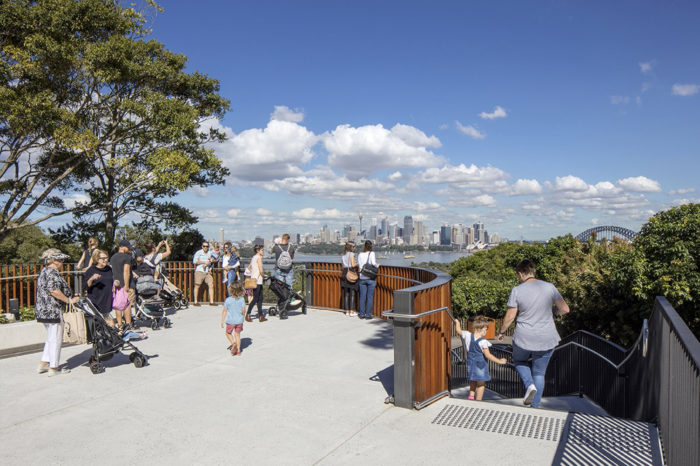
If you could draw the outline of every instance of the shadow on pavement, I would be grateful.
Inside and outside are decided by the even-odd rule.
[[[394,395],[394,366],[393,364],[378,372],[374,375],[369,378],[369,380],[374,381],[378,381],[382,383],[384,389],[389,396]]]
[[[370,338],[360,341],[360,343],[378,349],[389,349],[393,348],[393,326],[389,323],[384,322],[374,318],[368,325],[376,325],[375,333]]]

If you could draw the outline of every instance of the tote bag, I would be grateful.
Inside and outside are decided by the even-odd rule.
[[[75,308],[73,304],[69,304],[68,309],[63,313],[64,329],[63,342],[71,344],[83,344],[87,343],[87,332],[84,312]]]
[[[129,303],[129,299],[128,294],[123,287],[113,287],[113,297],[112,308],[116,310],[123,311],[128,307]]]

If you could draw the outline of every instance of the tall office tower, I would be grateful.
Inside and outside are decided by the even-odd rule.
[[[480,222],[478,223],[473,224],[475,240],[477,242],[484,242],[483,234],[484,228],[484,224]]]
[[[494,233],[490,235],[489,239],[491,243],[498,244],[500,241],[500,237],[498,233],[496,232],[494,232]]]
[[[382,236],[388,236],[388,218],[386,217],[384,217],[381,221],[380,225],[381,233]]]
[[[362,227],[362,223],[363,215],[361,214],[358,215],[359,221],[359,235],[362,235],[363,230]]]
[[[490,242],[490,238],[488,233],[485,229],[483,233],[483,238],[484,238],[483,242],[487,244]]]
[[[472,244],[475,242],[475,238],[474,229],[470,227],[467,227],[466,230],[465,238],[465,242],[467,245]]]
[[[377,239],[377,225],[375,224],[373,225],[371,225],[369,231],[367,235],[367,238],[374,241]]]
[[[350,224],[346,224],[343,229],[342,236],[345,237],[349,237],[351,231],[353,231],[353,226]]]
[[[335,230],[332,235],[332,241],[336,243],[340,242],[341,234],[342,233],[338,230]]]
[[[450,245],[451,243],[451,227],[448,225],[443,225],[440,229],[440,235],[439,244],[442,245]]]
[[[296,244],[300,244],[301,242],[301,236],[298,232],[297,234],[296,232],[295,239]]]
[[[431,235],[431,239],[430,244],[440,245],[440,232],[437,230],[433,230]]]
[[[414,229],[412,216],[405,216],[404,218],[403,235],[403,239],[405,244],[410,244],[410,240]]]
[[[219,242],[223,245],[224,241],[224,229],[222,228],[220,228],[219,232],[220,234]]]
[[[331,241],[331,234],[330,230],[327,225],[324,225],[320,232],[319,237],[319,241],[323,243],[330,243]]]
[[[424,244],[424,227],[422,221],[414,221],[414,231],[412,235],[411,234],[412,239],[411,244]]]

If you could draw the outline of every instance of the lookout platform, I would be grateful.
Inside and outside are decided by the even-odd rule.
[[[356,464],[360,463],[387,464],[661,464],[655,426],[612,418],[584,399],[548,398],[540,410],[518,406],[518,400],[468,401],[459,390],[419,410],[406,410],[383,402],[393,391],[393,323],[377,319],[366,321],[347,317],[337,312],[310,308],[307,315],[292,313],[289,320],[246,323],[242,334],[243,354],[232,358],[220,323],[221,307],[200,306],[184,309],[172,315],[173,328],[149,332],[149,339],[134,344],[151,357],[149,366],[136,369],[123,354],[105,362],[106,373],[93,375],[86,364],[91,349],[88,345],[64,347],[62,357],[73,372],[51,378],[35,373],[39,353],[25,354],[0,360],[0,426],[4,439],[3,465],[56,464]]]

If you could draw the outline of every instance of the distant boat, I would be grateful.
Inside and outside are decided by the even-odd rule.
[[[404,255],[404,259],[411,259],[416,257],[413,255]]]
[[[387,258],[387,256],[383,255],[378,255],[377,257],[378,259],[382,259]]]

